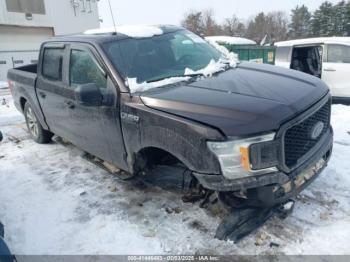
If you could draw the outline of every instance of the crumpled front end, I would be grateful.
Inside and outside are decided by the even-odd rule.
[[[253,144],[249,146],[250,154],[248,154],[250,172],[244,177],[235,179],[231,179],[224,175],[206,175],[195,173],[193,174],[203,186],[208,189],[220,192],[226,192],[242,200],[240,204],[244,203],[249,206],[272,206],[285,201],[293,197],[313,181],[322,171],[326,167],[332,153],[333,139],[333,131],[330,123],[331,105],[331,100],[330,96],[326,96],[319,102],[303,113],[283,124],[277,133],[273,141],[265,142],[261,143],[261,145]],[[270,168],[271,172],[261,174],[257,173],[259,167]],[[269,156],[271,158],[278,157],[275,162],[270,159],[266,160]],[[263,164],[267,162],[275,165],[273,166],[267,166]],[[273,151],[269,145],[269,144],[274,145]],[[252,150],[259,153],[252,154]],[[257,147],[259,150],[253,149]]]

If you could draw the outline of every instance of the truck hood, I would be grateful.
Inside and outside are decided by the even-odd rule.
[[[218,74],[209,78],[203,78],[195,82],[186,84],[182,83],[149,90],[140,95],[141,99],[146,106],[208,125],[218,129],[227,136],[242,136],[278,130],[281,124],[287,121],[316,103],[329,92],[328,87],[318,78],[292,70],[280,68],[276,66],[264,65],[252,63],[240,63],[238,67]]]

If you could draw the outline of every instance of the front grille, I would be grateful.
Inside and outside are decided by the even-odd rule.
[[[329,101],[324,105],[317,111],[300,123],[295,125],[290,128],[285,132],[284,141],[285,165],[290,169],[296,166],[297,162],[301,158],[306,154],[319,142],[322,137],[328,130],[330,126],[331,101]],[[315,139],[312,139],[311,136],[312,130],[318,122],[323,122],[324,126],[322,133]]]

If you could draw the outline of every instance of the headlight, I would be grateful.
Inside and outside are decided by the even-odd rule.
[[[223,175],[228,179],[235,179],[277,171],[278,159],[280,147],[280,143],[274,140],[275,136],[275,133],[271,133],[266,135],[236,140],[221,142],[207,142],[209,149],[217,156],[220,163]]]

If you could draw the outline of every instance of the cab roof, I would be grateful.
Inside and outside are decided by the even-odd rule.
[[[45,42],[86,42],[99,44],[100,43],[107,42],[111,40],[121,40],[129,38],[146,38],[169,33],[185,29],[182,27],[170,25],[154,25],[150,26],[146,25],[134,25],[130,26],[117,26],[117,33],[115,28],[103,28],[88,30],[83,33],[71,35],[57,36],[50,38]]]

